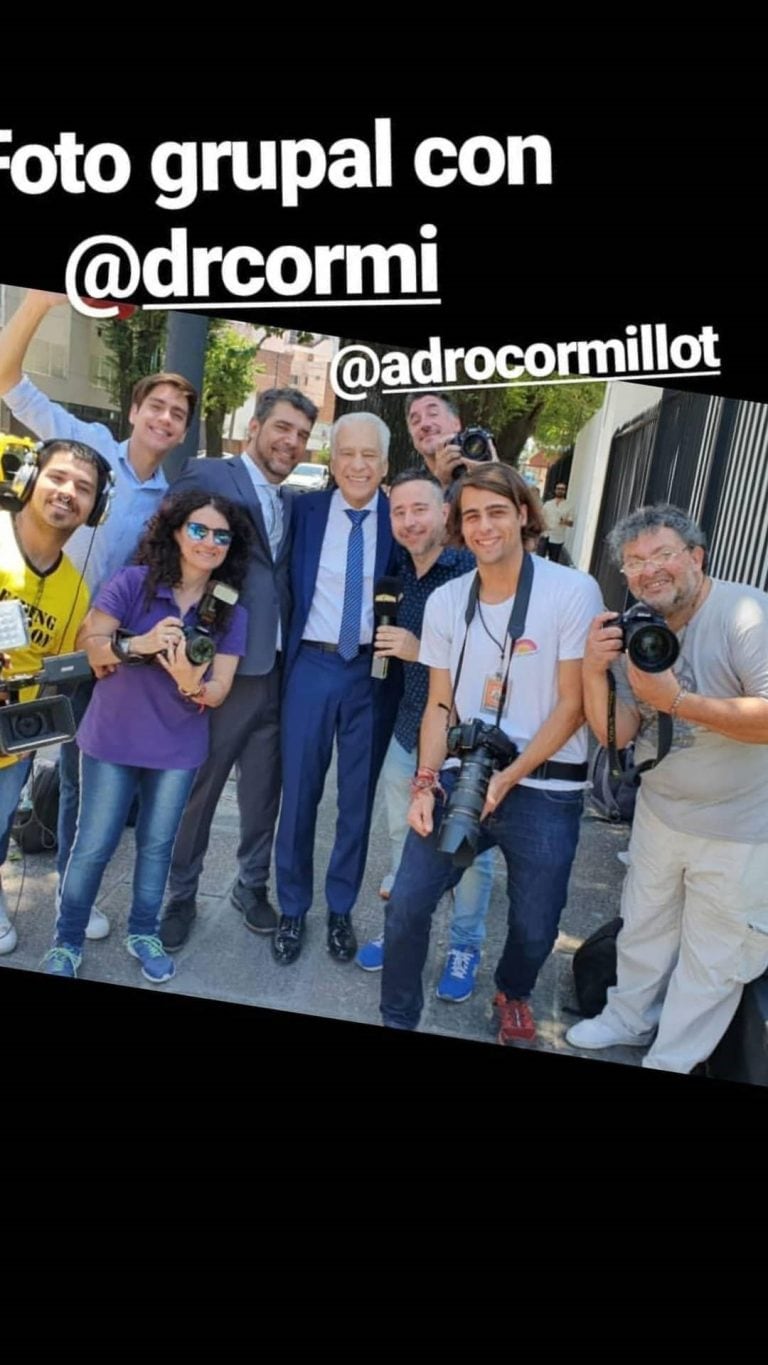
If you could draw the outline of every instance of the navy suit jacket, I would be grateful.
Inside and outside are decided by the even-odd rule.
[[[274,667],[278,614],[281,622],[283,651],[287,642],[291,605],[290,574],[290,552],[293,522],[293,510],[297,495],[283,488],[283,534],[276,559],[273,559],[259,500],[244,461],[248,455],[231,458],[189,460],[178,479],[171,485],[171,493],[198,488],[227,498],[249,514],[255,530],[247,576],[239,600],[248,613],[248,628],[246,652],[238,668],[239,675],[264,675]]]
[[[300,495],[294,513],[294,528],[291,561],[291,577],[293,605],[286,659],[286,677],[293,664],[299,649],[313,600],[323,541],[327,525],[333,491],[328,491]],[[395,546],[391,532],[388,498],[378,492],[376,549],[374,573],[374,584],[383,575],[392,571],[391,565]]]

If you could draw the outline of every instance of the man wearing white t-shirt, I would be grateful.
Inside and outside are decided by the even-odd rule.
[[[582,710],[581,660],[590,621],[602,599],[594,579],[524,553],[523,534],[542,530],[542,509],[537,493],[508,465],[490,464],[465,476],[451,514],[454,528],[476,558],[478,570],[437,588],[426,604],[419,659],[430,667],[429,695],[420,734],[419,759],[409,816],[410,830],[386,915],[381,1011],[385,1026],[416,1029],[423,1004],[421,976],[428,949],[431,916],[440,897],[459,880],[463,868],[440,845],[451,825],[442,830],[444,818],[456,816],[450,800],[459,774],[459,760],[447,760],[447,726],[477,720],[500,730],[502,747],[511,740],[518,754],[508,763],[502,759],[488,781],[474,852],[498,845],[508,866],[508,935],[495,973],[499,1044],[533,1040],[536,1031],[528,999],[556,937],[578,838],[587,765],[587,741]],[[464,753],[461,763],[462,781],[467,777],[473,754]]]
[[[541,545],[542,553],[546,547],[550,561],[559,562],[567,532],[574,524],[574,510],[567,500],[567,486],[561,482],[556,485],[554,497],[543,504],[545,527]]]

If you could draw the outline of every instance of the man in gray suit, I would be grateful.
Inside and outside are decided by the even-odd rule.
[[[166,950],[173,951],[185,943],[196,913],[195,899],[216,807],[231,769],[236,766],[238,803],[240,815],[239,876],[231,894],[234,906],[243,913],[246,926],[256,933],[272,933],[278,918],[266,895],[273,835],[280,799],[280,723],[281,659],[287,637],[290,602],[289,570],[293,495],[282,493],[281,482],[305,456],[306,445],[318,411],[313,403],[296,389],[269,389],[259,396],[245,453],[233,459],[189,461],[172,491],[200,488],[226,497],[249,512],[256,532],[246,584],[239,601],[249,613],[247,648],[226,703],[211,712],[210,754],[205,764],[199,769],[176,841],[160,935]]]

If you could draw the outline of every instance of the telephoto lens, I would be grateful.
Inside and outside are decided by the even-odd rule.
[[[465,868],[471,865],[475,856],[480,833],[480,820],[491,777],[495,771],[507,766],[517,757],[518,748],[499,728],[478,720],[473,720],[451,728],[447,736],[448,753],[452,756],[463,756],[458,777],[445,809],[438,841],[439,851],[451,854],[455,865]]]

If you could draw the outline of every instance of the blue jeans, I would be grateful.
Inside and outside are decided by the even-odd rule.
[[[494,855],[490,847],[465,871],[456,889],[453,915],[450,928],[450,945],[452,949],[469,948],[481,950],[486,933],[485,922],[492,888]],[[410,782],[415,770],[416,750],[408,751],[392,736],[381,773],[386,804],[389,835],[392,847],[392,875],[396,875],[402,856],[408,832],[407,814],[410,803]]]
[[[538,974],[554,944],[567,895],[569,875],[577,845],[583,800],[582,791],[552,791],[517,785],[480,827],[478,854],[498,844],[506,862],[508,875],[508,934],[495,974],[496,985],[508,998],[524,1000],[531,994]],[[442,799],[436,799],[433,833],[425,839],[410,830],[385,916],[385,939],[380,1010],[385,1024],[403,1029],[417,1028],[423,1004],[422,973],[428,951],[431,917],[441,896],[461,879],[462,869],[437,847],[443,810]],[[440,780],[449,796],[456,781],[456,770],[443,770]]]
[[[81,753],[80,786],[80,805],[75,839],[61,889],[60,914],[56,929],[56,942],[81,950],[86,928],[106,867],[119,842],[134,795],[140,796],[140,813],[136,829],[136,854],[133,882],[133,897],[127,932],[148,935],[156,933],[175,838],[196,770],[167,770],[140,768],[104,762]]]
[[[7,858],[12,826],[20,795],[32,768],[32,758],[30,757],[0,769],[0,867]]]

